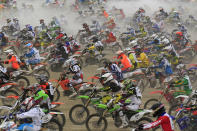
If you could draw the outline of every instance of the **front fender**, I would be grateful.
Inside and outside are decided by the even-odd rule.
[[[83,99],[89,99],[90,97],[89,96],[81,95],[76,98]]]
[[[149,93],[151,94],[163,94],[163,91],[159,90],[160,91],[155,91]]]

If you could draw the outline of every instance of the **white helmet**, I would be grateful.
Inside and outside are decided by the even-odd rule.
[[[114,79],[111,73],[106,73],[102,75],[101,78],[102,83],[104,84]]]
[[[13,52],[13,50],[9,49],[3,52],[11,55],[15,54]]]
[[[156,34],[154,34],[151,36],[153,39],[157,39],[158,37],[158,35]]]
[[[128,44],[130,45],[134,46],[133,47],[138,45],[137,41],[135,40],[132,41]]]
[[[185,68],[185,65],[184,64],[180,64],[176,66],[177,69],[181,69]]]

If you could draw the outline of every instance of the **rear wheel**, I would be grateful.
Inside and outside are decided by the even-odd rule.
[[[54,96],[53,101],[58,101],[60,98],[60,92],[57,88],[54,93]]]
[[[16,100],[17,99],[13,97],[18,96],[20,95],[15,91],[13,90],[7,90],[3,92],[2,91],[2,96],[6,97],[7,98],[2,98],[2,104],[4,105],[13,106],[15,104]]]
[[[69,117],[72,123],[77,125],[81,125],[85,123],[89,115],[89,111],[84,105],[78,104],[76,105],[75,105],[70,109],[69,113]]]
[[[102,117],[98,114],[93,114],[89,116],[86,122],[86,127],[88,131],[106,131],[108,126],[108,125],[107,121],[105,117]]]
[[[63,131],[63,129],[62,125],[59,123],[60,122],[55,119],[52,119],[51,121],[45,124],[43,124],[43,129],[42,127],[43,130],[52,131]]]

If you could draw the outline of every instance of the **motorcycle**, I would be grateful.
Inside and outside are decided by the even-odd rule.
[[[101,113],[98,113],[90,115],[86,121],[86,127],[88,131],[92,131],[95,129],[91,129],[91,126],[90,126],[93,121],[91,120],[94,120],[94,128],[101,128],[100,130],[104,131],[107,130],[108,123],[106,119],[107,116],[108,118],[111,114],[113,118],[115,126],[118,127],[121,125],[121,121],[119,117],[119,112],[121,107],[120,105],[122,104],[115,104],[113,103],[114,99],[112,99],[106,104],[100,104],[96,105],[96,108],[99,108],[101,111]],[[153,121],[149,118],[145,117],[144,116],[152,112],[151,110],[140,110],[135,114],[129,112],[131,111],[127,111],[127,114],[126,114],[129,120],[129,126],[133,128],[137,128],[139,124],[144,124],[144,122],[148,122],[149,123]],[[95,121],[96,120],[98,121]]]

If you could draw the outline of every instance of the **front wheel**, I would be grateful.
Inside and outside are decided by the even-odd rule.
[[[180,108],[180,104],[174,104],[176,105],[172,105],[169,109],[168,114],[171,116],[175,116],[177,112],[176,110],[179,108]]]
[[[1,93],[3,94],[0,94],[6,98],[2,98],[2,104],[4,105],[13,106],[15,104],[16,98],[15,97],[20,95],[15,91],[13,90],[7,90],[5,91]]]
[[[45,69],[40,69],[36,71],[35,74],[40,75],[44,75],[48,77],[49,79],[50,77],[50,73]]]
[[[63,128],[66,123],[66,118],[64,114],[56,114],[58,115],[53,115],[53,118],[57,120],[58,122],[59,120],[59,122],[62,126]],[[53,109],[52,108],[51,112],[61,112],[59,110]]]
[[[55,119],[52,119],[51,121],[45,124],[44,123],[42,128],[43,130],[52,131],[63,131],[63,129],[62,125],[59,123],[60,122]]]
[[[153,104],[155,104],[159,102],[157,99],[149,99],[149,100],[145,102],[144,107],[144,109],[150,109],[151,108]]]
[[[98,114],[94,114],[90,115],[86,121],[86,127],[88,131],[106,131],[107,129],[108,124],[106,118],[104,117],[102,117]]]
[[[59,100],[60,98],[60,92],[57,88],[54,92],[54,96],[53,101],[55,101],[55,102]]]
[[[84,105],[78,104],[76,105],[75,105],[70,109],[69,113],[69,117],[72,123],[76,125],[80,125],[84,124],[89,116],[89,111]]]
[[[120,50],[122,50],[122,47],[118,44],[116,44],[112,46],[112,52],[115,53]]]
[[[104,67],[105,66],[105,62],[108,60],[105,58],[104,58],[100,60],[99,63],[99,67]]]
[[[18,83],[20,87],[27,87],[31,84],[30,83],[29,79],[24,76],[20,76],[16,78],[16,82]]]

